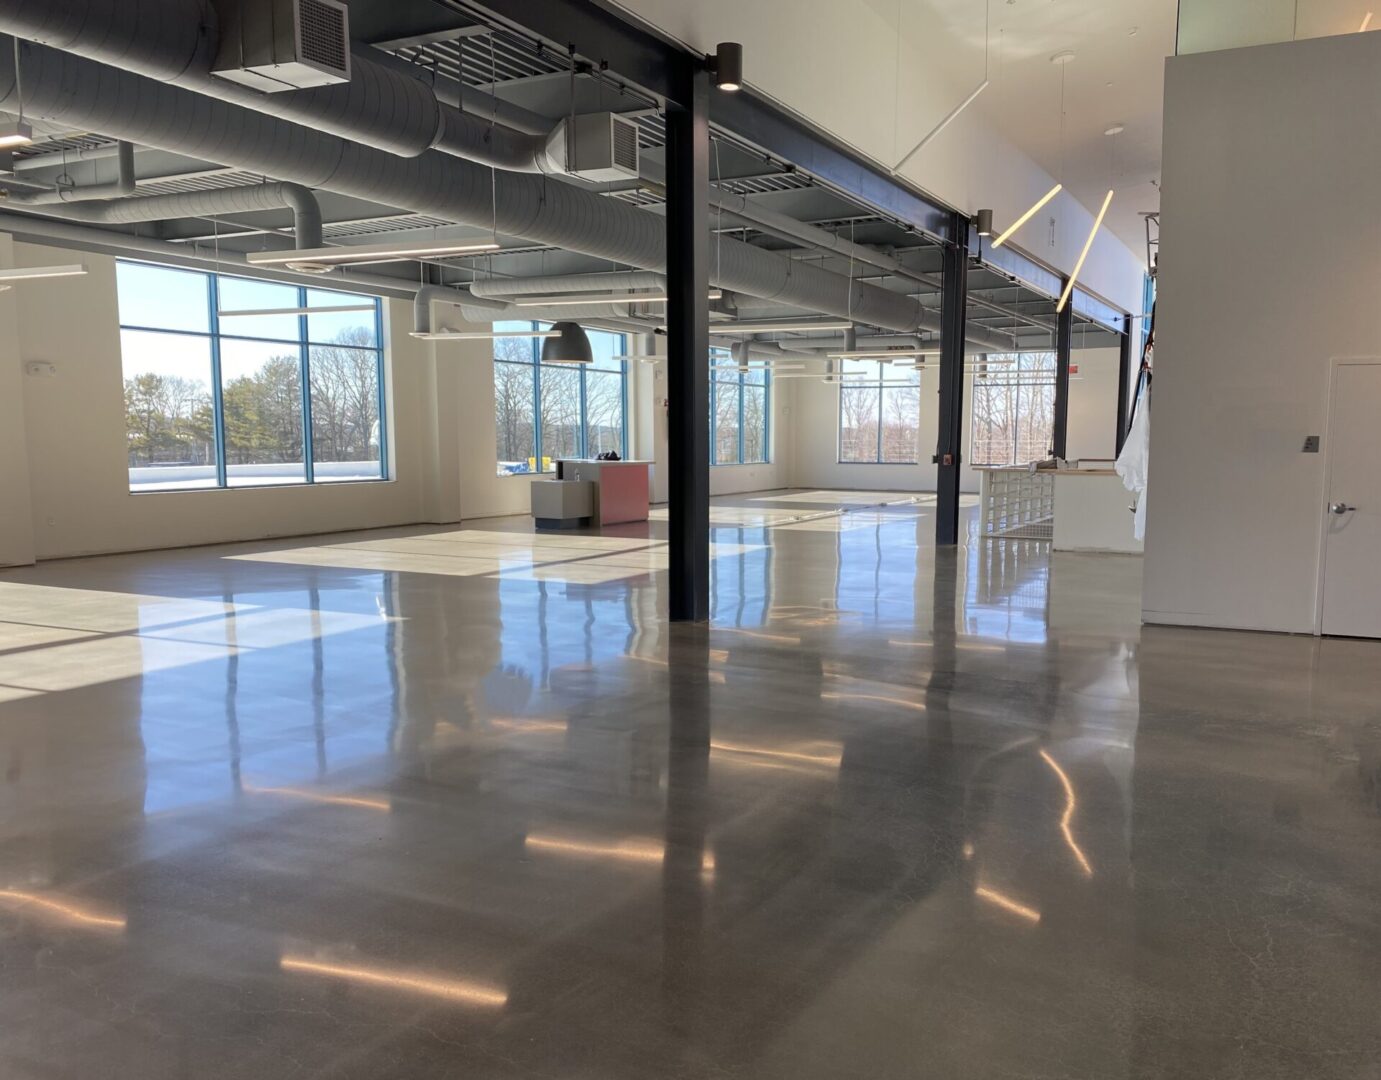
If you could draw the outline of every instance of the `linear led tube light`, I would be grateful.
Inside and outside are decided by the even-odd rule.
[[[754,321],[714,323],[710,327],[710,334],[747,333],[746,334],[803,331],[840,331],[849,329],[853,325],[850,321],[838,320],[807,322],[786,320],[774,322],[774,321]]]
[[[5,283],[22,280],[67,276],[83,275],[88,272],[85,264],[63,265],[19,268],[0,270],[0,283]]]
[[[21,119],[8,124],[0,125],[0,149],[11,149],[30,145],[32,141],[32,126]]]
[[[218,313],[220,317],[233,316],[259,316],[323,314],[341,312],[374,311],[374,304],[354,304],[326,307],[296,307],[230,310],[223,310]]]
[[[670,299],[665,291],[639,293],[617,292],[574,294],[566,294],[544,297],[525,296],[511,300],[514,306],[526,307],[569,306],[595,304],[650,303],[662,303]],[[721,299],[723,293],[719,290],[711,290],[708,295],[709,300]]]
[[[1056,308],[1056,312],[1062,311],[1074,289],[1076,281],[1114,195],[1114,191],[1110,189],[1107,193],[1092,228],[1058,302]]]
[[[914,358],[928,355],[926,352],[918,350],[898,349],[894,350],[857,350],[841,352],[831,352],[824,354],[830,358],[840,359],[907,358]],[[938,355],[935,351],[931,350],[929,355]]]
[[[325,266],[400,260],[423,257],[435,257],[498,251],[500,245],[493,241],[448,242],[419,240],[411,242],[397,242],[327,247],[315,249],[291,249],[248,253],[245,260],[252,265],[319,264]]]
[[[991,246],[995,249],[1001,246],[1008,239],[1057,194],[1062,190],[1062,184],[1057,184],[1024,213],[1010,226],[994,240]]]
[[[559,337],[560,332],[552,330],[544,331],[525,330],[517,331],[467,332],[445,331],[423,332],[414,331],[409,333],[410,337],[425,340],[489,340],[503,338],[537,338],[541,339]]]
[[[899,172],[916,154],[932,141],[978,97],[989,86],[989,80],[985,78],[967,97],[956,106],[917,143],[892,169],[893,173]]]
[[[1373,12],[1367,11],[1363,19],[1358,32],[1365,32],[1368,30],[1373,17]]]

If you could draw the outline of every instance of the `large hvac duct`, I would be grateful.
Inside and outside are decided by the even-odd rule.
[[[21,49],[25,113],[67,125],[316,187],[480,227],[494,226],[497,232],[658,272],[665,272],[666,248],[662,218],[641,209],[542,177],[512,175],[493,185],[490,170],[437,152],[402,161],[393,155],[39,45],[25,44]],[[787,305],[901,331],[937,327],[914,299],[788,259],[729,238],[716,240],[716,285]],[[0,40],[0,109],[18,111],[11,42]]]
[[[113,181],[76,187],[54,185],[51,189],[25,193],[11,193],[10,200],[12,205],[38,206],[128,196],[133,194],[136,188],[133,144],[121,140],[114,148],[114,154],[117,158],[117,177]]]
[[[534,135],[508,128],[439,102],[430,86],[356,50],[352,56],[350,82],[293,91],[263,93],[211,75],[220,45],[219,17],[211,0],[5,0],[0,6],[0,30],[129,71],[344,137],[359,140],[398,156],[414,157],[434,148],[501,168],[529,172],[559,171],[563,139],[552,134]]]
[[[14,235],[18,239],[87,251],[98,251],[119,257],[150,259],[172,265],[217,271],[234,270],[271,280],[323,289],[364,290],[378,295],[403,299],[412,298],[418,287],[415,282],[352,270],[337,270],[326,276],[298,272],[279,267],[260,268],[248,265],[243,254],[225,250],[210,250],[189,244],[174,243],[105,230],[88,225],[66,221],[56,221],[30,214],[16,214],[0,211],[0,231]]]
[[[322,217],[318,202],[310,190],[297,184],[276,182],[266,184],[132,198],[78,202],[56,206],[44,205],[33,208],[44,214],[95,224],[125,224],[164,220],[182,217],[203,217],[263,210],[288,208],[293,211],[295,243],[298,248],[311,249],[322,247]],[[11,203],[15,209],[27,209],[29,204]]]
[[[508,174],[496,185],[489,169],[433,151],[405,161],[384,152],[40,45],[22,45],[24,111],[66,125],[287,180],[480,227],[493,226],[496,232],[658,272],[665,272],[666,250],[663,220],[647,211],[542,177]],[[939,328],[938,320],[911,298],[720,236],[716,241],[715,285],[762,299],[903,332]],[[12,42],[0,39],[0,109],[18,111]],[[995,350],[1011,348],[1011,341],[977,330],[970,339]],[[0,0],[0,14],[10,5],[27,6],[24,0]]]

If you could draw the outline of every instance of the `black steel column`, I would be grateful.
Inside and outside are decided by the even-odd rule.
[[[1052,444],[1052,450],[1055,457],[1065,458],[1067,453],[1067,440],[1069,385],[1073,324],[1073,304],[1072,297],[1057,317],[1056,344],[1056,376]]]
[[[683,76],[688,85],[677,96],[685,107],[669,107],[666,122],[666,220],[668,263],[668,453],[670,618],[674,621],[701,621],[709,614],[709,368],[708,345],[709,230],[708,214],[709,162],[708,116],[709,74],[703,65],[696,65]]]
[[[939,431],[935,461],[937,468],[936,545],[953,545],[958,542],[964,377],[968,257],[965,239],[968,233],[968,221],[956,214],[951,234],[957,243],[946,244],[943,250],[943,285],[941,315],[939,402]]]
[[[1123,330],[1119,352],[1119,370],[1115,445],[1117,456],[1121,453],[1128,431],[1128,417],[1131,404],[1130,399],[1132,380],[1131,368],[1133,352],[1132,340],[1133,320],[1130,315],[1124,318]]]

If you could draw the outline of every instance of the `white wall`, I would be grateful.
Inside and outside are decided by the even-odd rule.
[[[24,359],[21,352],[17,327],[23,285],[17,285],[0,294],[0,566],[28,564],[34,560],[33,522],[28,509],[30,504],[27,429],[24,401]],[[0,267],[14,267],[14,246],[9,235],[0,233]]]
[[[408,303],[387,301],[389,430],[393,481],[370,483],[130,494],[126,466],[123,390],[114,259],[104,255],[13,243],[14,265],[32,266],[83,261],[89,269],[87,276],[20,283],[0,300],[0,443],[4,464],[0,476],[0,563],[18,564],[38,559],[322,532],[433,520],[455,520],[454,499],[426,475],[434,455],[424,414],[435,399],[429,392],[425,350],[406,334],[412,322]],[[38,360],[56,365],[55,378],[19,375],[25,362]],[[0,237],[0,261],[11,246],[9,236]],[[32,547],[26,550],[21,534],[32,535]]]
[[[1324,455],[1300,453],[1304,437],[1324,430],[1330,357],[1381,354],[1381,325],[1375,312],[1381,254],[1381,207],[1375,178],[1381,174],[1381,34],[1368,33],[1173,58],[1167,63],[1164,190],[1143,615],[1150,621],[1303,632],[1313,630]]]
[[[1113,459],[1115,455],[1119,350],[1115,348],[1091,348],[1072,352],[1072,363],[1078,365],[1079,373],[1070,377],[1067,426],[1067,455],[1068,459]]]

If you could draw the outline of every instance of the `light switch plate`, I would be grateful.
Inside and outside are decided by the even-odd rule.
[[[1305,438],[1302,450],[1305,453],[1317,453],[1320,451],[1321,439],[1320,435],[1309,435]]]

